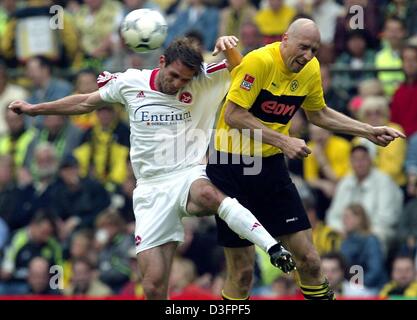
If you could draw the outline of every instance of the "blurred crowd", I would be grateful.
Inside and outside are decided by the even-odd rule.
[[[164,13],[169,24],[167,43],[177,36],[189,36],[199,42],[206,61],[214,61],[210,53],[218,35],[236,35],[240,38],[239,49],[243,54],[280,39],[289,24],[298,17],[309,17],[317,23],[321,33],[322,45],[318,53],[326,102],[330,107],[374,126],[389,125],[405,133],[408,139],[398,139],[385,148],[351,136],[340,136],[309,124],[301,111],[295,114],[290,134],[307,140],[312,153],[307,159],[287,161],[290,171],[300,193],[313,228],[313,239],[322,258],[322,267],[335,291],[343,297],[417,297],[417,0],[97,0],[0,0],[0,295],[28,294],[106,296],[115,295],[142,297],[141,278],[135,259],[132,195],[136,182],[129,164],[129,128],[125,111],[121,105],[107,105],[90,114],[70,117],[51,115],[32,118],[15,114],[6,108],[16,98],[39,104],[75,93],[89,93],[97,90],[96,77],[103,70],[115,72],[131,68],[155,68],[163,48],[144,54],[134,53],[124,45],[119,33],[121,20],[131,9],[154,8]],[[170,281],[171,297],[183,294],[219,297],[224,277],[224,260],[222,248],[217,246],[214,219],[185,219],[185,239],[175,259]],[[284,275],[269,264],[269,257],[259,250],[252,295],[289,298],[300,296],[292,275]]]

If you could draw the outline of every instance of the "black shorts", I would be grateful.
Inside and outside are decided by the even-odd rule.
[[[254,165],[244,165],[249,161],[238,161],[238,164],[232,164],[230,154],[227,164],[221,164],[211,158],[209,161],[206,172],[212,183],[229,197],[236,198],[241,204],[252,212],[260,222],[273,237],[294,233],[298,231],[309,229],[311,226],[297,190],[290,177],[283,154],[278,154],[273,156],[260,159],[262,166],[260,173],[256,175],[243,175],[243,169]],[[216,215],[216,219],[218,230],[218,241],[220,245],[227,247],[245,247],[253,244],[247,240],[242,239],[228,227],[226,223]],[[220,152],[217,152],[217,160],[220,156]],[[225,157],[224,152],[221,156]]]

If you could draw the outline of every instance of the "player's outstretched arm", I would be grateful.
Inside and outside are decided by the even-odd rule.
[[[324,108],[318,111],[305,111],[308,119],[314,124],[323,128],[329,130],[366,138],[371,141],[380,146],[387,146],[392,141],[397,138],[405,138],[405,135],[399,131],[389,127],[385,126],[374,127],[368,124],[356,120],[349,117],[326,106]]]
[[[87,94],[78,94],[69,96],[55,101],[37,104],[30,104],[21,100],[14,101],[7,107],[16,113],[19,114],[23,113],[31,116],[42,115],[50,115],[54,114],[63,115],[71,115],[87,113],[91,112],[100,106],[104,102],[100,96],[99,91]]]
[[[223,52],[227,60],[229,72],[236,66],[239,65],[242,59],[242,55],[236,48],[239,41],[238,37],[232,36],[222,36],[217,39],[215,47],[212,53],[213,56],[215,56],[221,52]]]

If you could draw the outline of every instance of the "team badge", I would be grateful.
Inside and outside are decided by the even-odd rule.
[[[192,97],[191,93],[184,91],[186,92],[182,92],[179,98],[179,101],[183,103],[190,104],[192,101]]]
[[[250,91],[253,85],[255,79],[256,78],[248,74],[246,74],[243,81],[242,82],[240,86],[240,88],[241,88],[247,91]]]
[[[290,90],[293,91],[297,90],[297,89],[299,86],[299,84],[297,80],[293,80],[290,85]]]

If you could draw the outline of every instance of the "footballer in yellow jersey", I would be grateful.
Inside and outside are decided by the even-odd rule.
[[[217,126],[215,144],[216,150],[236,154],[253,155],[253,140],[250,149],[248,144],[242,143],[241,148],[236,148],[237,144],[232,141],[235,137],[229,134],[230,127],[225,121],[224,114],[229,100],[246,109],[265,125],[278,132],[288,135],[291,119],[300,107],[309,110],[319,110],[325,106],[321,81],[319,61],[315,57],[298,73],[292,73],[285,65],[280,54],[280,41],[253,51],[245,56],[241,64],[232,71],[232,83],[224,105],[223,105]],[[282,152],[278,147],[262,143],[262,156],[270,156]]]
[[[379,145],[386,146],[393,140],[404,135],[396,130],[385,126],[375,127],[352,119],[326,106],[323,96],[319,67],[319,63],[315,57],[320,45],[320,33],[315,23],[309,19],[297,19],[290,26],[282,38],[282,42],[269,45],[248,54],[232,72],[232,84],[221,112],[215,136],[215,151],[211,155],[206,169],[207,175],[215,186],[228,196],[235,198],[258,218],[259,223],[252,226],[253,231],[261,225],[281,241],[293,255],[296,261],[299,286],[306,299],[333,299],[334,295],[321,269],[320,258],[312,242],[311,226],[297,190],[290,177],[283,154],[290,158],[305,158],[312,152],[303,140],[288,135],[292,117],[302,108],[310,122],[325,129],[364,137]],[[248,297],[254,265],[255,251],[251,243],[238,237],[216,216],[219,244],[224,246],[227,268],[227,274],[222,297],[230,299],[244,299]],[[252,171],[244,170],[255,164],[258,170]],[[261,160],[256,162],[248,162],[247,158]]]

